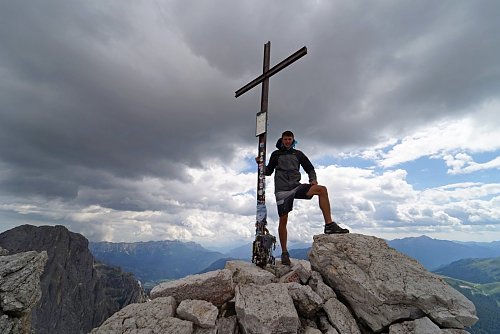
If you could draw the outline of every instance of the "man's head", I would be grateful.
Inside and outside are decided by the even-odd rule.
[[[294,142],[294,135],[292,131],[286,130],[288,131],[283,132],[282,135],[282,143],[285,148],[288,149],[293,146]]]

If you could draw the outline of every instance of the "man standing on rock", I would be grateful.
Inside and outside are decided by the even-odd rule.
[[[281,260],[282,264],[287,265],[291,265],[287,248],[287,228],[288,214],[293,208],[293,203],[294,199],[305,199],[310,200],[313,196],[318,195],[319,199],[319,206],[323,214],[325,223],[324,230],[324,234],[345,233],[349,233],[348,229],[340,228],[332,219],[328,194],[326,187],[318,184],[314,167],[310,161],[304,153],[294,148],[295,144],[294,135],[291,131],[285,131],[280,139],[276,143],[277,150],[272,153],[268,164],[265,168],[265,175],[269,176],[275,171],[274,181],[275,185],[275,194],[279,217],[279,225],[278,232],[282,249]],[[301,184],[300,165],[309,176],[309,184]],[[258,156],[255,161],[260,162]]]

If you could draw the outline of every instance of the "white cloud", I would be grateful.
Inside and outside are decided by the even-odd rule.
[[[55,224],[63,222],[72,230],[83,234],[92,240],[127,241],[138,241],[172,239],[195,241],[207,246],[221,246],[249,242],[254,238],[255,200],[253,191],[256,181],[255,173],[243,173],[225,166],[211,164],[204,168],[190,168],[191,182],[185,183],[171,180],[149,179],[136,181],[135,186],[138,194],[157,196],[157,203],[164,203],[160,209],[139,211],[117,210],[96,205],[80,206],[76,203],[66,203],[59,201],[20,201],[0,206],[1,213],[14,212],[25,216],[40,217]],[[500,237],[500,184],[490,184],[473,182],[450,185],[416,191],[406,179],[406,170],[387,170],[381,173],[368,169],[349,167],[328,166],[316,168],[319,181],[328,187],[334,220],[356,232],[391,238],[419,234],[437,235],[446,233],[450,240],[454,235],[467,232],[469,240],[480,240],[488,233],[489,238]],[[298,200],[288,220],[289,241],[311,241],[313,235],[322,233],[323,219],[316,197],[310,201]],[[268,178],[267,199],[269,228],[272,234],[277,235],[277,218],[271,178]]]
[[[468,173],[486,169],[499,168],[500,158],[496,158],[488,162],[480,164],[474,162],[472,157],[467,152],[472,153],[493,152],[500,149],[500,119],[497,115],[500,108],[500,102],[497,100],[486,103],[474,113],[469,114],[461,119],[445,119],[440,122],[431,124],[416,130],[414,134],[405,137],[395,144],[388,141],[387,146],[379,145],[358,154],[365,159],[374,159],[379,166],[389,168],[424,157],[438,158],[443,159],[449,168],[449,174]]]
[[[454,156],[452,155],[447,155],[443,156],[447,166],[451,168],[448,171],[449,174],[463,174],[476,172],[481,170],[494,169],[500,169],[500,157],[497,157],[487,162],[483,163],[476,163],[471,156],[464,153],[459,153]]]

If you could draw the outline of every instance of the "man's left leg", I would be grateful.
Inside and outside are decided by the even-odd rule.
[[[291,263],[289,258],[289,254],[287,248],[287,229],[288,213],[279,217],[279,223],[278,232],[280,241],[281,249],[282,247],[281,263],[284,265],[290,265]]]
[[[325,223],[325,225],[331,224],[332,222],[331,211],[329,199],[327,189],[325,186],[317,185],[312,185],[309,190],[306,194],[307,196],[311,197],[315,195],[318,195],[319,199],[319,205],[323,215]]]
[[[315,184],[317,185],[312,185],[306,195],[310,197],[315,196],[313,195],[318,195],[319,199],[319,206],[322,212],[324,219],[325,223],[324,234],[343,233],[349,233],[349,230],[342,228],[335,223],[332,218],[331,213],[330,201],[329,200],[327,188],[324,186]]]

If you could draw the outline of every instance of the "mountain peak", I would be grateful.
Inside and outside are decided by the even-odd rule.
[[[120,332],[130,323],[134,323],[138,331],[154,328],[163,333],[184,332],[189,333],[205,330],[232,333],[239,327],[244,333],[270,333],[333,332],[358,334],[362,333],[407,332],[406,328],[413,328],[415,333],[440,332],[445,329],[459,330],[472,325],[478,320],[474,306],[469,300],[438,277],[426,270],[414,260],[394,250],[383,239],[351,233],[343,235],[315,235],[309,261],[292,259],[292,266],[277,265],[264,269],[243,261],[228,261],[226,268],[159,284],[151,292],[152,302],[128,306],[105,321],[102,326],[93,330],[92,334],[108,333],[112,330]]]

